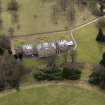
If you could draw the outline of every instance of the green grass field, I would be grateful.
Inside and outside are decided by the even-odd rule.
[[[0,93],[0,105],[104,105],[105,103],[105,93],[101,92],[101,90],[95,88],[88,85],[90,84],[78,82],[73,82],[69,81],[67,84],[61,85],[53,85],[44,87],[44,86],[40,87],[36,87],[28,89],[23,89],[19,92],[14,92],[6,96],[2,96],[3,93]],[[52,23],[51,16],[52,11],[51,9],[55,1],[56,0],[47,0],[47,2],[43,4],[42,5],[42,0],[18,0],[18,1],[20,5],[19,14],[19,23],[17,24],[13,24],[12,22],[10,13],[6,11],[7,5],[10,0],[1,0],[2,2],[2,6],[3,10],[2,14],[3,22],[3,32],[7,33],[9,28],[12,27],[15,29],[15,35],[27,34],[41,32],[52,31],[56,30],[63,29],[67,26],[68,26],[66,22],[60,20],[58,24],[56,25]],[[105,46],[103,45],[99,45],[95,40],[97,34],[97,30],[95,24],[95,23],[87,26],[78,30],[73,33],[76,40],[78,44],[77,53],[77,60],[80,64],[80,62],[86,63],[93,64],[99,63],[100,60],[103,52],[105,51]],[[19,38],[14,39],[13,47],[14,46],[19,46],[25,44],[35,43],[39,43],[49,41],[54,41],[62,39],[70,40],[70,36],[65,33],[58,33],[60,34],[56,34],[50,35],[52,34],[38,36]],[[77,25],[85,23],[90,20],[94,18],[94,16],[86,9],[83,11],[77,11],[76,16],[76,21],[74,26]],[[32,73],[36,71],[37,67],[45,65],[47,62],[46,60],[29,58],[23,58],[23,63],[28,67],[32,68]],[[82,71],[82,75],[81,80],[88,80],[90,73],[92,72],[90,66],[89,68],[85,67]],[[33,78],[32,74],[26,77],[22,82],[23,86],[31,84],[36,83]],[[60,55],[57,59],[57,63],[63,63],[64,58]],[[20,25],[20,29],[17,28],[17,25]],[[68,58],[68,59],[70,63],[70,54]]]
[[[78,86],[76,86],[72,84],[68,85],[62,85],[58,86],[54,85],[43,87],[39,87],[33,88],[26,90],[21,90],[23,91],[13,93],[3,97],[0,97],[0,105],[104,105],[105,103],[105,97],[104,93],[97,91],[94,89],[88,89],[84,87]]]
[[[78,62],[91,63],[89,64],[93,63],[95,64],[100,62],[100,61],[102,57],[103,52],[105,52],[105,44],[100,44],[96,42],[96,38],[98,31],[96,27],[96,24],[94,23],[91,24],[85,27],[80,29],[77,31],[75,31],[74,36],[75,37],[78,44],[77,52],[78,52],[77,56]]]
[[[54,82],[50,83],[50,85],[49,86],[45,86],[47,85],[47,82],[40,84],[42,85],[36,86],[39,84],[34,85],[32,88],[28,88],[24,89],[24,88],[25,87],[21,88],[20,92],[18,92],[14,91],[9,94],[5,95],[6,93],[0,93],[0,105],[32,105],[36,104],[35,105],[68,105],[104,105],[105,103],[105,99],[104,101],[105,95],[105,93],[101,90],[95,87],[91,87],[90,85],[85,82],[81,81],[65,81],[61,83],[63,84],[58,85]],[[88,69],[83,69],[82,74],[81,80],[87,80],[91,72],[90,68],[86,68]],[[32,80],[30,77],[29,84],[25,84],[22,86],[26,86],[31,84]],[[31,83],[30,81],[31,79]],[[4,96],[2,95],[4,94]]]
[[[55,3],[56,0],[46,0],[46,2],[45,3],[41,2],[44,0],[18,0],[18,2],[20,6],[18,13],[19,19],[18,23],[14,24],[12,21],[12,17],[10,12],[7,11],[7,7],[9,2],[11,1],[9,0],[1,0],[2,6],[2,11],[3,27],[3,32],[6,33],[7,33],[10,27],[14,28],[15,32],[14,34],[17,35],[27,34],[28,36],[28,34],[41,32],[52,31],[56,30],[63,29],[68,26],[67,21],[66,23],[65,19],[61,19],[65,17],[60,17],[58,24],[54,24],[54,22],[52,20],[52,8]],[[78,7],[76,10],[76,21],[74,25],[75,26],[90,20],[94,18],[94,17],[86,8],[85,10],[81,12],[81,10],[78,10]],[[18,25],[20,25],[20,29],[18,29]]]

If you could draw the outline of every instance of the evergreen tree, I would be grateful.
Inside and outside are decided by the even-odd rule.
[[[100,62],[101,65],[105,67],[105,53],[104,53],[101,61]]]
[[[105,42],[105,36],[101,28],[100,27],[98,34],[96,38],[96,41],[101,42]]]
[[[97,65],[93,68],[93,72],[90,76],[89,81],[91,84],[97,85],[102,88],[105,89],[105,67],[98,65]]]

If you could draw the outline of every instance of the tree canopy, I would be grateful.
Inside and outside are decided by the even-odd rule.
[[[6,88],[8,88],[8,86],[14,88],[19,89],[19,85],[21,80],[24,76],[26,74],[27,70],[22,63],[23,62],[21,62],[17,60],[15,60],[15,58],[7,52],[3,53],[5,54],[0,58],[0,83],[2,83],[2,86]]]

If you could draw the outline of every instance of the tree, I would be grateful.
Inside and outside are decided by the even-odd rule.
[[[51,56],[47,59],[48,61],[48,62],[47,66],[50,67],[54,67],[56,65],[56,61],[57,55],[56,54]]]
[[[49,81],[54,80],[62,80],[63,78],[62,77],[62,73],[61,69],[55,66],[53,67],[47,67],[46,69],[46,67],[39,70],[38,71],[38,72],[34,74],[34,77],[35,79],[40,81],[41,80],[51,80]]]
[[[52,16],[52,21],[53,21],[55,25],[56,23],[57,25],[59,16],[58,12],[58,8],[55,4],[52,9],[52,15],[51,18]]]
[[[98,34],[96,38],[96,41],[101,42],[105,42],[105,36],[101,28],[100,27]]]
[[[77,68],[68,67],[64,67],[63,70],[63,78],[72,80],[76,80],[80,79],[81,75],[81,70],[80,70]]]
[[[66,8],[68,7],[69,0],[60,0],[59,4],[60,2],[60,6],[64,12],[65,10],[66,12]]]
[[[19,22],[19,18],[18,13],[14,11],[13,13],[12,11],[12,22],[14,23],[18,23]]]
[[[1,0],[0,1],[0,27],[1,29],[3,25],[2,14],[2,4]]]
[[[14,32],[15,32],[14,28],[10,27],[8,31],[9,36],[12,37],[14,36]]]
[[[4,35],[0,35],[0,48],[3,49],[7,49],[7,50],[11,49],[11,45],[10,38],[8,36]]]
[[[93,70],[94,70],[92,74],[90,76],[89,81],[91,84],[98,85],[100,87],[105,89],[105,67],[104,67],[100,65],[96,65]]]
[[[1,16],[0,17],[0,26],[1,30],[3,26],[3,22]]]
[[[101,27],[101,29],[105,28],[105,17],[102,17],[102,18],[98,20],[96,25],[99,30]]]
[[[18,11],[19,7],[19,5],[17,1],[18,0],[11,0],[8,5],[8,10],[11,11]]]
[[[102,59],[99,64],[100,64],[105,67],[105,53],[103,53]]]
[[[17,23],[19,19],[18,15],[19,5],[17,1],[18,0],[11,0],[8,5],[8,12],[9,10],[12,15],[12,19],[13,23]]]
[[[88,3],[91,10],[94,15],[99,16],[103,16],[104,14],[105,5],[105,1],[103,0],[87,0]]]
[[[65,65],[68,61],[68,48],[69,47],[65,46],[64,51],[62,53],[64,60]]]
[[[15,60],[15,58],[7,52],[6,51],[2,57],[1,56],[0,65],[0,81],[4,86],[5,88],[9,86],[9,87],[14,88],[16,88],[16,90],[19,90],[20,83],[22,79],[27,72],[27,69],[23,66],[22,62]]]
[[[0,16],[2,12],[2,4],[1,0],[0,1]]]
[[[75,19],[75,8],[74,7],[70,7],[70,9],[68,9],[67,14],[67,20],[69,25],[72,25]]]
[[[98,16],[100,16],[101,15],[99,7],[98,7],[99,5],[98,0],[87,0],[88,3],[88,7],[90,11],[91,11],[93,15]],[[97,5],[98,5],[98,6],[97,6]]]
[[[75,6],[74,6],[75,4],[74,0],[59,0],[57,1],[56,1],[55,5],[53,7],[53,11],[52,18],[55,24],[56,23],[57,25],[57,20],[60,19],[64,19],[64,16],[66,20],[64,21],[67,21],[68,25],[70,25],[74,22],[75,18]]]
[[[103,16],[104,14],[105,5],[105,1],[103,0],[98,0],[98,2],[100,6],[99,10],[100,8],[100,15]]]
[[[76,54],[77,54],[76,50],[72,49],[70,50],[71,62],[73,64],[77,63],[76,62]]]

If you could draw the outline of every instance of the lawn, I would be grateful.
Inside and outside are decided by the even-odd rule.
[[[82,28],[78,30],[73,33],[78,45],[77,50],[77,61],[79,62],[93,64],[98,64],[100,61],[102,57],[102,55],[105,51],[105,44],[100,44],[96,42],[96,38],[98,31],[96,27],[96,23],[93,23],[89,25]],[[65,39],[70,38],[68,34],[67,36],[64,37]],[[50,39],[51,41],[54,37],[55,36],[51,36],[52,38]],[[59,35],[57,35],[61,37],[56,38],[58,37],[55,38],[59,39],[57,38],[61,38],[63,37]],[[45,40],[48,40],[46,37]],[[50,36],[48,36],[48,38],[50,38]],[[43,38],[42,38],[43,40],[45,39]],[[105,32],[104,29],[103,31]],[[61,60],[64,58],[60,59]],[[70,57],[69,58],[70,60]]]
[[[6,96],[0,97],[0,105],[104,105],[105,103],[105,94],[100,91],[91,87],[86,84],[79,84],[81,85],[77,84],[82,82],[68,82],[68,84],[62,85],[54,85],[43,87],[36,87],[29,89],[22,90],[19,92],[14,92]],[[15,29],[15,35],[22,35],[26,34],[27,35],[33,33],[52,31],[56,30],[63,29],[68,26],[66,22],[65,21],[61,21],[57,24],[56,25],[52,23],[51,17],[52,9],[51,9],[53,5],[56,0],[46,0],[50,2],[48,2],[43,5],[42,4],[42,0],[18,0],[19,4],[20,4],[19,15],[19,23],[17,24],[13,24],[12,22],[10,13],[6,11],[7,5],[10,0],[2,0],[2,6],[3,10],[2,14],[3,22],[3,30],[0,32],[5,31],[3,32],[7,33],[9,28],[12,27]],[[99,45],[95,40],[97,34],[97,30],[95,27],[95,23],[87,26],[73,33],[76,40],[78,44],[77,53],[77,61],[80,62],[92,64],[90,63],[99,63],[100,60],[105,49],[104,45]],[[22,44],[38,43],[36,44],[51,41],[55,41],[63,39],[67,40],[71,39],[69,35],[65,32],[61,33],[52,34],[44,35],[38,35],[30,37],[19,38],[13,39],[13,43],[12,43],[14,47],[24,45]],[[43,59],[25,58],[24,57],[23,62],[27,67],[32,68],[32,73],[36,71],[38,67],[47,64],[47,61]],[[85,23],[90,20],[94,18],[94,17],[86,8],[83,12],[79,11],[76,14],[76,20],[75,25],[83,24],[85,21]],[[91,72],[91,68],[86,68],[82,70],[82,75],[81,80],[87,80]],[[29,74],[24,81],[23,79],[23,83],[29,84],[33,84],[34,80],[32,74]],[[61,54],[57,59],[57,63],[63,63],[64,60]],[[18,25],[20,25],[20,29],[18,29]],[[70,54],[69,56],[69,63],[70,61]],[[0,95],[2,94],[1,92]]]
[[[48,58],[38,58],[34,57],[36,58],[31,57],[27,57],[23,59],[23,64],[27,67],[32,69],[34,73],[35,72],[35,70],[36,72],[39,67],[47,65],[49,61],[51,58],[50,57]],[[55,60],[56,64],[63,64],[64,63],[64,59],[63,54],[58,55],[56,58],[56,62]],[[71,62],[70,54],[68,54],[68,62]]]
[[[37,68],[46,64],[47,64],[47,60],[43,59],[31,58],[24,58],[23,61],[23,65],[24,63],[26,67],[31,68],[34,72],[38,69]]]
[[[22,90],[19,92],[15,92],[6,96],[2,97],[0,97],[0,105],[66,105],[64,104],[69,105],[104,105],[105,103],[105,97],[104,93],[97,91],[95,90],[97,89],[89,89],[83,88],[80,86],[76,86],[72,84],[68,85],[67,84],[65,85],[59,85],[61,86],[54,85],[43,87],[44,86],[40,87],[32,88],[27,90],[26,88],[26,90]]]
[[[9,2],[11,1],[9,0],[1,0],[2,4],[2,11],[3,27],[3,32],[6,33],[7,33],[10,27],[14,28],[15,32],[14,34],[17,35],[21,35],[25,34],[27,35],[33,33],[43,32],[52,31],[56,30],[63,29],[68,26],[68,23],[64,20],[66,19],[61,19],[66,17],[64,17],[59,16],[61,17],[60,18],[58,22],[58,24],[54,24],[52,17],[52,8],[55,3],[58,0],[46,0],[46,2],[44,4],[41,2],[45,0],[18,0],[18,2],[20,6],[18,13],[19,19],[18,23],[13,24],[12,19],[11,13],[7,11],[7,7]],[[74,25],[74,26],[76,25],[80,25],[80,24],[90,20],[94,18],[94,17],[90,12],[89,10],[85,9],[85,10],[81,12],[82,11],[77,9],[79,8],[76,8],[76,21]],[[17,27],[20,26],[20,28]]]
[[[60,40],[69,40],[70,42],[71,39],[69,35],[68,36],[67,32],[60,32],[56,33],[52,33],[40,35],[36,35],[28,37],[21,37],[15,38],[13,39],[13,43],[14,47],[20,46],[26,44],[36,44],[36,45],[41,43],[48,42],[54,42]]]
[[[96,27],[96,25],[97,24],[93,23],[89,25],[76,31],[75,30],[74,37],[75,37],[78,44],[77,52],[78,52],[77,56],[78,62],[91,63],[89,64],[93,63],[94,64],[99,63],[102,57],[103,52],[105,52],[105,44],[100,44],[96,42],[96,38],[98,31]]]

